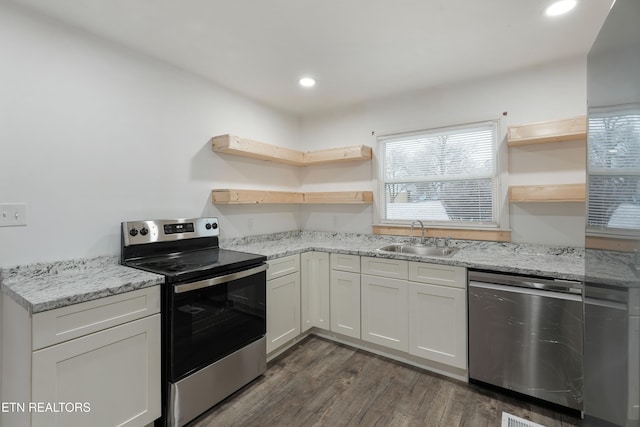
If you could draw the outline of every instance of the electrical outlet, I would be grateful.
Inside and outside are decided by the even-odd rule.
[[[21,226],[27,226],[26,217],[26,204],[22,203],[23,204],[0,204],[0,227]]]

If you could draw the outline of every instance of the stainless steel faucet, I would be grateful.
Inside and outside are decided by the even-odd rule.
[[[412,237],[413,235],[414,226],[417,222],[421,227],[421,240],[419,244],[419,245],[424,246],[425,246],[425,230],[423,222],[419,220],[415,220],[411,223],[410,234]]]

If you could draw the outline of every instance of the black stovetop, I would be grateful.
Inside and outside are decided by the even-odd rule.
[[[227,273],[266,261],[266,256],[218,248],[208,248],[199,250],[126,260],[124,264],[131,267],[163,275],[172,281],[181,281],[196,278],[211,277]]]

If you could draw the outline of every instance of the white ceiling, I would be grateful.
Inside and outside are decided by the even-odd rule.
[[[13,0],[56,18],[176,65],[264,103],[301,116],[381,97],[528,67],[568,57],[582,56],[587,54],[614,0],[580,0],[575,10],[567,15],[550,19],[543,14],[549,0],[179,0]],[[318,85],[311,89],[303,89],[296,83],[303,74],[315,77]]]

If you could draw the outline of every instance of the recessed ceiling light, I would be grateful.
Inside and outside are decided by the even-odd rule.
[[[546,16],[556,16],[561,15],[570,11],[576,6],[577,2],[576,0],[559,0],[549,6],[546,10]]]
[[[310,77],[304,77],[299,80],[299,84],[304,87],[313,87],[316,83],[315,79],[314,79]]]

